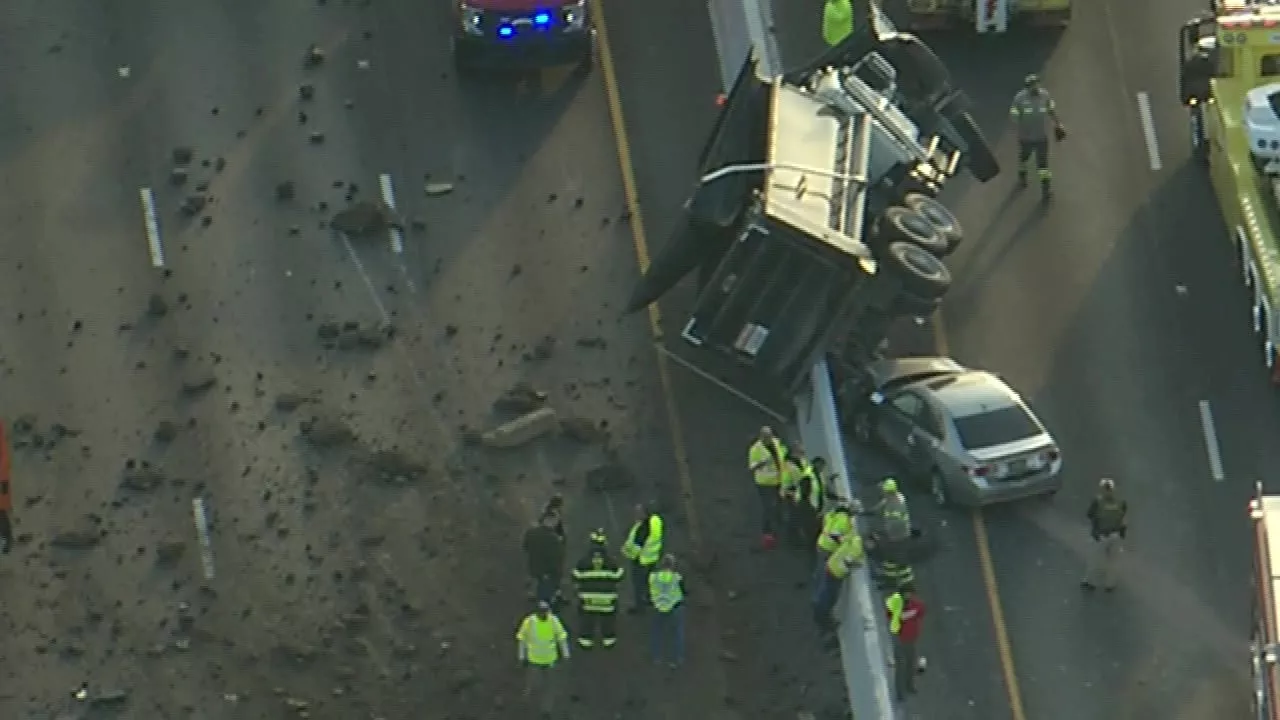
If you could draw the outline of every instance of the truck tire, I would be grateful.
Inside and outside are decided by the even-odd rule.
[[[951,87],[951,77],[945,65],[927,45],[914,35],[900,32],[881,39],[881,44],[877,49],[899,72],[899,86],[909,98],[918,101],[931,100],[949,91]]]
[[[972,175],[981,182],[985,183],[996,177],[1000,171],[1000,166],[984,134],[970,112],[963,112],[950,115],[946,118],[953,126],[958,134],[968,147],[964,157]]]
[[[942,253],[934,252],[939,257],[945,257],[955,251],[963,241],[963,230],[958,220],[946,206],[935,198],[919,193],[910,193],[904,198],[903,205],[923,217],[934,226],[947,242],[946,248]]]
[[[932,298],[922,297],[904,293],[895,298],[890,310],[895,317],[909,316],[914,317],[926,317],[931,315],[941,306],[941,297]]]
[[[948,240],[928,218],[908,208],[899,206],[891,206],[882,213],[877,228],[876,238],[880,249],[884,249],[894,242],[901,241],[910,242],[940,257],[945,255],[949,249]]]
[[[882,261],[897,277],[906,293],[921,298],[942,298],[951,286],[951,277],[947,268],[936,256],[914,243],[899,241],[888,244]]]

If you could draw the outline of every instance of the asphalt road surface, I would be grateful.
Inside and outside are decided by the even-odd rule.
[[[1244,717],[1248,712],[1247,638],[1250,630],[1251,552],[1245,508],[1254,481],[1266,481],[1277,460],[1277,408],[1265,376],[1230,245],[1204,179],[1188,160],[1184,114],[1177,105],[1174,45],[1179,23],[1202,8],[1198,3],[1080,3],[1066,33],[977,39],[965,33],[929,40],[978,104],[980,120],[1008,163],[1005,175],[987,186],[962,183],[948,194],[970,237],[951,265],[956,281],[933,346],[971,364],[998,371],[1030,398],[1063,446],[1068,484],[1053,503],[1034,501],[986,511],[977,521],[962,513],[931,513],[928,522],[943,540],[945,555],[924,573],[923,589],[934,610],[924,648],[935,668],[917,705],[922,717],[1012,718],[1016,720]],[[1014,143],[1004,119],[1009,100],[1027,72],[1039,72],[1056,98],[1071,137],[1054,148],[1055,200],[1041,208],[1034,193],[1013,191]],[[1084,595],[1078,585],[1089,544],[1084,510],[1100,476],[1114,477],[1133,508],[1123,584],[1115,594]],[[800,58],[816,47],[816,23],[797,12],[781,15],[778,30],[785,52]],[[1217,478],[1208,446],[1216,443],[1222,466]],[[1212,432],[1206,432],[1202,403],[1210,409]]]
[[[0,114],[6,236],[0,251],[0,405],[14,432],[18,548],[0,564],[1,717],[312,718],[477,718],[527,717],[512,635],[528,606],[518,538],[553,492],[566,497],[571,560],[593,526],[621,542],[635,501],[662,502],[691,587],[688,668],[675,676],[646,662],[643,618],[622,620],[622,642],[609,659],[574,658],[565,670],[563,708],[572,717],[792,718],[799,709],[837,712],[842,692],[833,660],[808,632],[802,556],[759,559],[747,552],[755,531],[739,461],[758,419],[733,398],[670,368],[664,385],[644,317],[617,316],[636,273],[635,243],[642,216],[659,228],[673,217],[715,89],[708,27],[696,22],[672,31],[656,12],[619,7],[610,74],[559,71],[457,82],[448,55],[449,14],[444,3],[350,3],[308,6],[276,1],[98,6],[63,1],[10,3],[3,18],[6,107]],[[525,382],[575,431],[503,451],[476,436],[529,408],[509,392]],[[383,194],[390,187],[407,228],[346,237],[328,226],[334,212]],[[612,109],[625,104],[642,195],[624,193]],[[147,232],[143,197],[154,207],[155,233]],[[208,552],[193,509],[203,502]],[[313,43],[325,59],[303,63]]]

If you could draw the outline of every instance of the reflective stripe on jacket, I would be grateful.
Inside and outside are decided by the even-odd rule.
[[[603,549],[594,549],[580,561],[573,571],[573,575],[582,609],[586,612],[611,613],[616,610],[618,594],[617,587],[623,577],[624,571],[616,565]]]
[[[1023,89],[1016,95],[1011,106],[1010,113],[1017,126],[1018,140],[1031,142],[1047,140],[1050,127],[1051,115],[1055,109],[1055,103],[1047,91],[1042,88],[1034,91]]]
[[[516,636],[518,641],[524,649],[525,657],[530,664],[544,666],[554,665],[559,658],[560,645],[567,641],[567,632],[558,617],[550,614],[544,621],[536,613],[527,616],[521,624]]]
[[[683,578],[679,572],[668,570],[659,570],[649,575],[649,591],[653,606],[659,613],[666,613],[671,611],[684,600]]]

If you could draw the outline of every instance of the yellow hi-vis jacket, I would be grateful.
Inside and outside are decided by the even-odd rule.
[[[662,556],[664,526],[662,518],[656,514],[652,514],[644,521],[638,522],[633,525],[621,550],[623,556],[644,566],[654,566]],[[647,524],[647,531],[643,536],[643,545],[637,539],[642,527]]]
[[[842,509],[828,511],[824,516],[822,530],[817,540],[817,549],[828,554],[834,553],[846,537],[855,531],[853,521],[849,511]]]
[[[801,482],[807,481],[807,477],[812,471],[812,466],[806,458],[798,457],[793,456],[782,463],[782,473],[780,479],[780,494],[794,501],[798,495]]]
[[[863,545],[861,537],[855,533],[848,536],[831,556],[827,560],[827,571],[832,577],[841,580],[848,576],[852,569],[863,564],[865,557]]]
[[[535,613],[526,617],[520,625],[516,636],[518,643],[518,655],[520,660],[525,660],[532,665],[547,667],[553,666],[561,656],[568,657],[567,632],[557,615],[551,614],[544,620]]]
[[[778,487],[781,482],[781,473],[786,470],[786,453],[785,448],[779,439],[773,438],[773,448],[768,448],[764,443],[757,439],[749,448],[748,463],[756,484],[763,487]]]
[[[833,47],[845,40],[853,31],[853,10],[850,0],[826,0],[824,7],[822,25],[823,37],[828,46]]]

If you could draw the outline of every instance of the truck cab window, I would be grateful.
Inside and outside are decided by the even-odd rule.
[[[1261,77],[1270,77],[1280,75],[1280,54],[1270,54],[1262,56],[1260,63],[1260,67],[1259,72]]]

